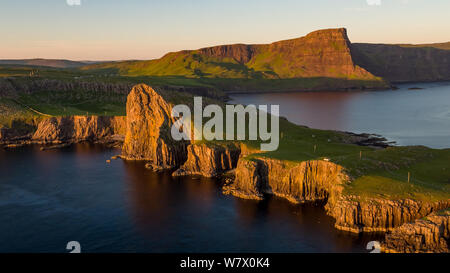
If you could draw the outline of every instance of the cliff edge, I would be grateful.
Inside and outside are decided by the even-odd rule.
[[[128,95],[126,108],[127,112],[127,123],[125,139],[122,151],[122,157],[128,160],[140,160],[149,162],[149,165],[159,169],[170,169],[178,167],[184,163],[186,159],[186,150],[188,143],[184,141],[175,141],[171,136],[170,130],[175,121],[171,116],[172,106],[163,99],[157,92],[147,85],[141,84],[133,87],[129,95]]]

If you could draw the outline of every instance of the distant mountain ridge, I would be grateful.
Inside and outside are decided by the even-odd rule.
[[[399,46],[406,47],[423,47],[428,47],[445,50],[450,50],[450,42],[445,42],[447,43],[439,43],[421,44],[398,44]]]
[[[380,80],[369,72],[355,64],[352,58],[349,39],[345,28],[314,31],[304,37],[267,44],[253,45],[238,44],[217,46],[193,50],[187,50],[169,53],[158,60],[108,63],[88,66],[82,69],[117,69],[121,75],[174,76],[223,78],[276,79],[310,78],[319,77],[367,80],[379,81]]]
[[[287,80],[302,79],[302,83],[293,83],[299,85],[299,90],[306,90],[320,88],[332,89],[335,84],[337,89],[360,88],[378,88],[388,86],[387,82],[430,81],[450,80],[450,49],[450,43],[418,45],[398,45],[358,43],[352,44],[349,39],[345,28],[317,30],[303,37],[266,44],[247,45],[243,44],[224,45],[169,53],[159,59],[146,61],[130,61],[98,64],[82,67],[83,70],[108,70],[126,76],[155,76],[159,77],[176,76],[193,78],[233,79],[256,80],[260,79],[269,80]],[[304,79],[314,81],[311,85]],[[296,89],[291,83],[289,89]],[[328,84],[320,84],[324,79]]]
[[[0,65],[15,65],[38,66],[46,67],[61,68],[77,68],[91,64],[96,63],[98,62],[85,61],[85,62],[67,60],[63,59],[47,59],[37,58],[35,59],[10,59],[0,60]]]

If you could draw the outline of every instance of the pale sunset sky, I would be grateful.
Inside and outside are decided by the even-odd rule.
[[[104,60],[149,59],[158,58],[168,52],[186,49],[195,49],[213,45],[239,43],[266,43],[303,36],[312,31],[325,28],[346,27],[352,42],[389,43],[429,43],[450,41],[450,0],[261,0],[51,0],[0,0],[0,59],[43,58],[59,58],[77,60]]]

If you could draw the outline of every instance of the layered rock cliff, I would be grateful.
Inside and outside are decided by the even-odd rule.
[[[450,207],[450,200],[437,202],[425,202],[413,200],[392,200],[377,198],[365,199],[355,196],[342,196],[326,204],[326,209],[329,215],[336,219],[335,227],[341,230],[353,232],[386,232],[405,223],[408,223],[420,218],[424,217],[434,212]]]
[[[192,144],[187,147],[187,160],[178,170],[173,173],[174,176],[195,175],[200,175],[206,177],[214,177],[224,173],[225,172],[236,168],[241,152],[239,145],[231,143],[229,145],[207,144]]]
[[[290,78],[323,77],[338,78],[347,78],[372,79],[376,78],[364,69],[356,65],[353,60],[350,48],[351,44],[348,38],[346,29],[342,28],[338,29],[330,29],[315,31],[303,37],[295,39],[281,41],[265,45],[247,45],[241,44],[217,46],[199,49],[198,54],[221,59],[232,59],[241,64],[244,64],[255,71],[270,72],[266,77],[271,74],[283,79]]]
[[[259,161],[247,160],[243,159],[238,161],[237,167],[235,171],[235,177],[231,184],[223,186],[223,194],[231,194],[235,196],[240,198],[247,199],[262,200],[265,187],[261,177],[265,174],[261,175],[260,172],[260,166],[258,165]]]
[[[321,30],[313,32],[304,37],[295,39],[277,42],[269,45],[264,45],[256,46],[258,54],[264,55],[264,59],[257,55],[253,59],[249,61],[248,66],[253,69],[258,70],[264,67],[271,67],[274,73],[281,78],[311,78],[318,77],[339,78],[369,80],[376,80],[376,78],[368,71],[354,63],[350,47],[351,44],[348,38],[346,29],[341,28],[339,29],[333,29]]]
[[[115,135],[122,136],[124,135],[126,126],[126,117],[110,117],[88,116],[72,116],[70,117],[54,117],[45,119],[39,123],[37,128],[32,137],[33,143],[49,144],[52,143],[63,143],[87,141],[95,141],[115,136]]]
[[[336,220],[335,227],[341,230],[357,233],[364,232],[384,232],[389,231],[403,224],[408,223],[426,216],[434,212],[450,207],[450,200],[435,202],[425,202],[414,200],[391,200],[380,198],[361,198],[357,196],[348,196],[343,191],[345,185],[351,181],[341,166],[327,161],[316,160],[297,163],[279,160],[263,158],[241,158],[235,171],[235,180],[224,188],[224,193],[233,195],[239,198],[261,200],[265,194],[269,194],[284,198],[294,203],[313,202],[324,202],[327,213]]]
[[[445,211],[441,213],[434,213],[422,219],[417,220],[411,223],[404,224],[386,235],[385,240],[382,245],[384,252],[407,253],[425,253],[429,252],[436,253],[450,253],[450,211]]]
[[[171,116],[172,106],[168,103],[154,90],[150,87],[144,84],[140,84],[133,87],[127,99],[127,128],[122,153],[123,158],[130,160],[138,160],[147,161],[149,165],[159,169],[169,169],[180,166],[186,161],[187,154],[186,150],[189,143],[184,141],[175,141],[171,135],[171,128],[175,121]]]
[[[243,198],[252,199],[261,199],[264,194],[272,194],[286,199],[292,202],[297,203],[323,201],[334,198],[342,191],[342,187],[347,179],[340,166],[330,162],[317,160],[298,163],[282,161],[273,159],[257,158],[249,160],[244,158],[239,161],[235,174],[235,178],[234,182],[224,188],[224,192]]]
[[[118,116],[117,117],[97,116],[71,116],[67,117],[53,117],[41,119],[36,125],[26,129],[8,128],[0,128],[0,143],[5,145],[14,144],[24,145],[25,144],[59,144],[63,143],[67,144],[83,142],[85,141],[92,142],[114,142],[119,143],[123,141],[126,129],[126,118]]]
[[[200,54],[210,57],[219,58],[231,58],[239,63],[244,64],[250,61],[254,56],[257,51],[257,47],[253,45],[237,44],[232,45],[226,45],[203,48],[199,50]]]

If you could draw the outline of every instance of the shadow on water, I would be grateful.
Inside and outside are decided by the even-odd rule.
[[[165,249],[169,251],[203,251],[226,252],[230,251],[257,252],[365,252],[365,246],[369,241],[382,239],[382,234],[369,234],[357,235],[336,230],[333,226],[334,220],[326,215],[323,205],[306,204],[298,205],[292,204],[285,200],[269,196],[263,201],[244,200],[222,194],[220,181],[212,179],[187,177],[181,178],[174,178],[168,173],[154,173],[144,169],[143,163],[129,162],[124,162],[124,168],[127,175],[128,199],[133,217],[140,231],[148,238],[171,238],[176,240],[174,249]]]
[[[36,147],[27,147],[12,151],[0,150],[0,242],[0,252],[65,252],[65,245],[72,240],[80,241],[85,252],[366,252],[365,247],[368,241],[381,239],[381,235],[355,235],[335,230],[332,217],[327,216],[322,206],[308,205],[296,205],[275,197],[270,197],[263,201],[244,200],[222,194],[219,180],[194,177],[173,178],[169,173],[155,173],[145,169],[143,163],[116,160],[107,165],[105,161],[119,152],[96,145],[79,144],[66,149],[42,152]]]

